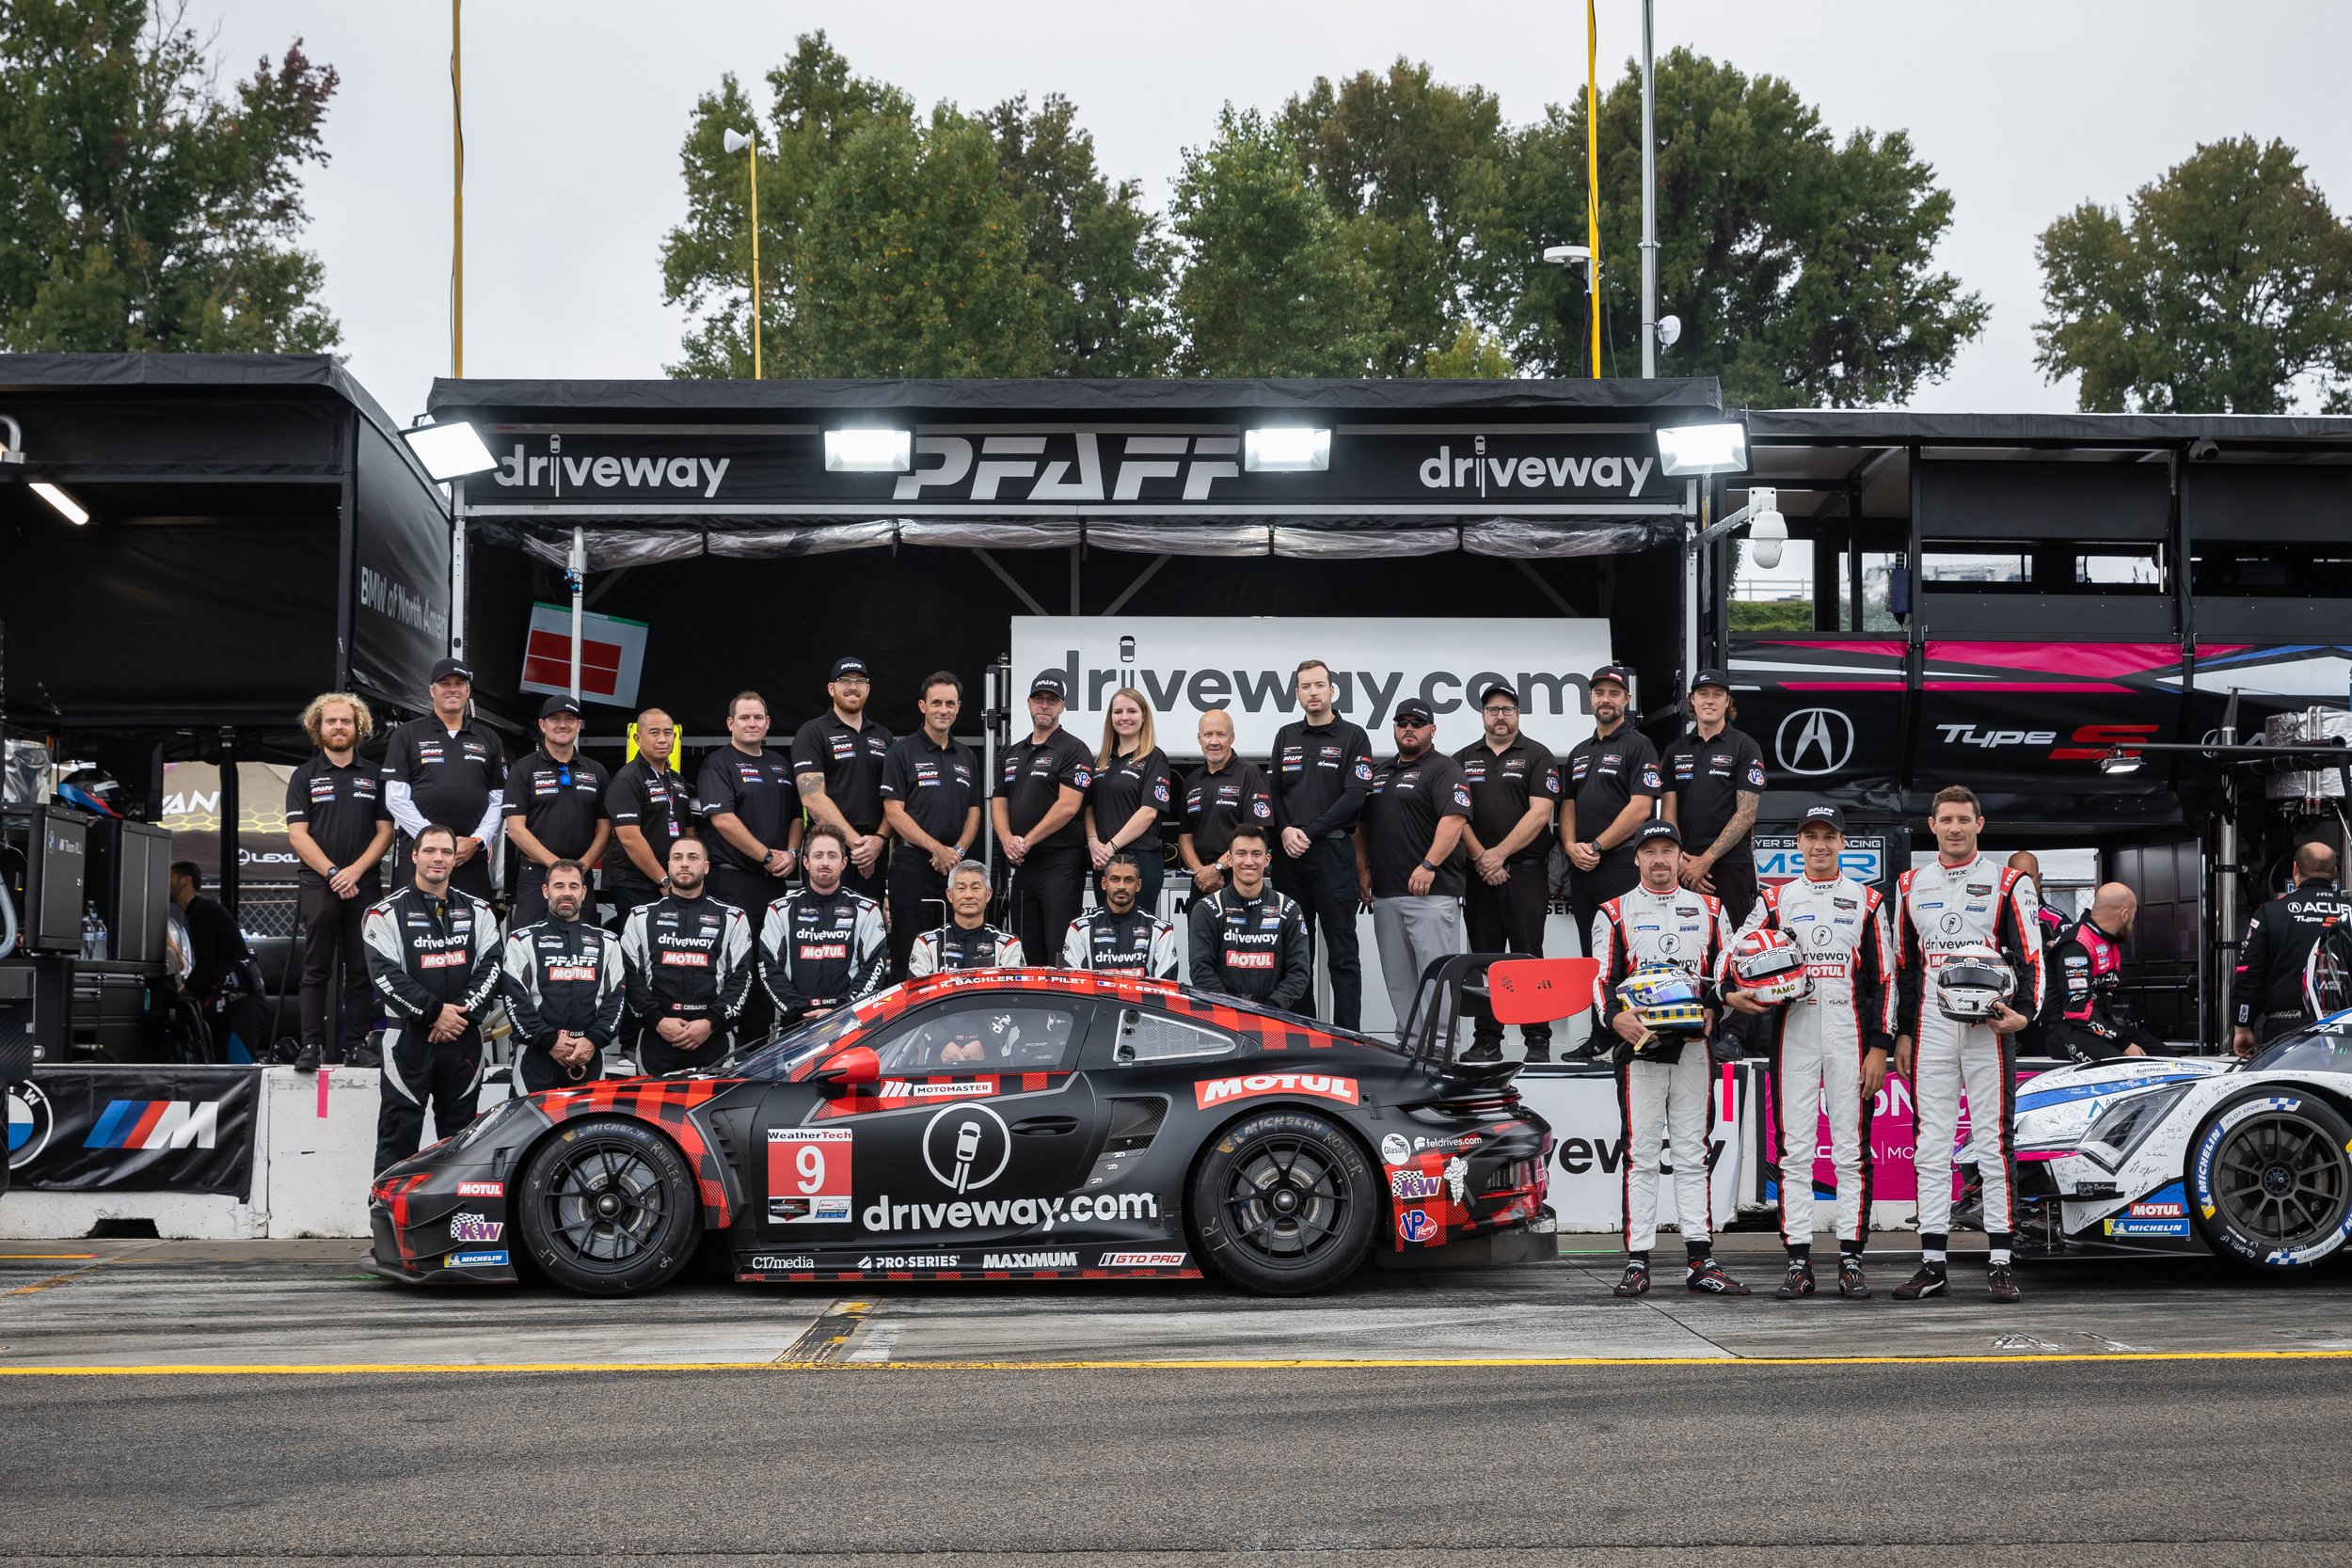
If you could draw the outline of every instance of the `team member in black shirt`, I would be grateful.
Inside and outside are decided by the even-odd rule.
[[[1078,819],[1094,770],[1090,752],[1059,726],[1067,694],[1060,677],[1041,674],[1034,683],[1027,702],[1033,723],[1032,735],[1008,750],[991,811],[993,827],[1010,868],[1007,903],[1008,920],[1033,965],[1052,965],[1059,952],[1058,942],[1080,908],[1087,860],[1084,828]]]
[[[1695,676],[1685,706],[1693,726],[1663,753],[1664,818],[1677,824],[1689,849],[1681,859],[1682,885],[1719,897],[1736,930],[1744,926],[1757,899],[1757,880],[1750,839],[1766,780],[1761,752],[1754,738],[1726,725],[1736,714],[1726,676],[1723,671],[1704,670]]]
[[[688,783],[668,765],[676,736],[675,721],[662,708],[649,707],[637,714],[635,742],[638,754],[615,772],[605,796],[606,815],[612,826],[612,840],[604,859],[605,894],[615,907],[616,927],[632,909],[658,898],[666,880],[668,849],[696,818],[696,806]]]
[[[1472,804],[1463,841],[1469,856],[1464,909],[1470,950],[1542,957],[1549,901],[1547,867],[1552,823],[1561,794],[1558,764],[1548,748],[1520,735],[1518,695],[1505,685],[1489,686],[1480,699],[1486,736],[1457,752]],[[1500,1060],[1502,1029],[1484,1005],[1476,1006],[1470,1060]],[[1523,1025],[1527,1061],[1549,1061],[1550,1032],[1548,1022]]]
[[[602,859],[612,832],[603,802],[609,781],[604,767],[578,752],[582,712],[577,698],[561,694],[547,698],[538,720],[543,745],[518,761],[508,775],[502,791],[507,834],[518,853],[520,865],[508,923],[511,931],[545,919],[548,908],[544,890],[547,871],[556,861],[570,860],[588,866]]]
[[[709,887],[712,898],[743,911],[755,927],[768,905],[790,891],[788,878],[797,868],[804,826],[792,765],[786,752],[764,746],[771,721],[763,697],[744,690],[729,704],[727,724],[731,741],[707,756],[696,785],[699,805],[711,828]],[[772,1021],[771,1002],[763,987],[754,986],[734,1022],[742,1038],[760,1038]]]
[[[850,863],[843,885],[879,902],[885,894],[889,838],[881,789],[884,762],[894,738],[886,728],[863,717],[871,689],[870,672],[860,657],[843,657],[833,663],[828,688],[830,710],[799,727],[789,751],[803,808],[814,822],[829,822],[842,831],[850,843]]]
[[[920,704],[922,729],[890,746],[879,785],[884,821],[899,847],[891,857],[886,885],[892,974],[905,974],[917,935],[942,920],[948,877],[964,859],[979,834],[981,769],[969,749],[953,738],[953,727],[961,710],[961,682],[943,670],[925,680]]]
[[[384,809],[379,771],[358,761],[357,750],[373,733],[373,714],[358,697],[338,691],[314,698],[302,716],[302,725],[319,750],[289,776],[285,805],[290,842],[301,863],[297,897],[304,932],[300,999],[302,1043],[294,1066],[305,1072],[365,1053],[374,1065],[367,1041],[373,1007],[363,938],[366,911],[381,895],[381,862],[391,839],[392,824]]]
[[[1570,863],[1569,901],[1581,940],[1587,939],[1601,903],[1629,892],[1641,880],[1630,846],[1633,833],[1651,816],[1661,786],[1656,752],[1648,740],[1627,721],[1630,678],[1624,667],[1612,665],[1596,672],[1588,682],[1588,701],[1596,724],[1595,734],[1573,748],[1564,763],[1560,836]]]
[[[1099,904],[1104,901],[1107,868],[1116,855],[1130,854],[1141,879],[1136,901],[1147,911],[1156,911],[1165,874],[1165,857],[1158,824],[1171,805],[1172,788],[1168,759],[1156,743],[1154,716],[1143,694],[1129,687],[1114,692],[1106,711],[1104,737],[1083,815]]]
[[[1360,1024],[1361,981],[1357,920],[1359,906],[1351,833],[1369,792],[1373,772],[1372,748],[1363,729],[1334,713],[1331,673],[1323,660],[1308,659],[1294,672],[1295,692],[1304,717],[1278,730],[1268,768],[1279,834],[1273,863],[1274,885],[1298,902],[1327,957],[1332,990],[1332,1022],[1352,1030]],[[1312,1010],[1311,989],[1303,1007]]]
[[[1271,861],[1264,830],[1247,822],[1234,826],[1227,846],[1230,883],[1193,901],[1189,913],[1189,954],[1192,985],[1259,1002],[1282,1010],[1297,1011],[1312,988],[1311,957],[1305,918],[1297,903],[1272,888],[1264,879]]]
[[[430,686],[431,715],[396,726],[389,737],[382,771],[387,811],[398,826],[396,880],[408,878],[415,836],[432,822],[449,823],[459,835],[451,886],[485,901],[493,896],[491,865],[499,833],[506,766],[502,746],[493,730],[466,718],[471,691],[471,670],[460,660],[446,657],[434,665]]]
[[[1459,763],[1432,750],[1436,720],[1427,703],[1412,698],[1398,704],[1392,716],[1397,756],[1375,767],[1371,795],[1355,838],[1360,899],[1373,910],[1376,945],[1398,1031],[1404,1030],[1422,974],[1429,962],[1460,952],[1459,902],[1465,888],[1459,842],[1472,805]]]
[[[1266,828],[1273,816],[1272,792],[1261,768],[1234,755],[1234,729],[1230,716],[1219,709],[1204,713],[1196,730],[1204,762],[1185,779],[1184,797],[1184,829],[1179,837],[1179,852],[1198,894],[1213,894],[1226,884],[1229,869],[1222,859],[1233,830],[1246,823]]]

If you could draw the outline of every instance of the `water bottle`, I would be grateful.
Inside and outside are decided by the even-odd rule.
[[[82,957],[85,961],[103,961],[107,958],[109,936],[108,927],[97,911],[93,900],[87,905],[84,928]]]

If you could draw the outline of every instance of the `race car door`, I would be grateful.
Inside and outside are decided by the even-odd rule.
[[[949,998],[892,1022],[867,1041],[878,1054],[882,1080],[868,1088],[811,1103],[805,1085],[780,1086],[766,1098],[755,1129],[766,1181],[755,1216],[765,1245],[792,1249],[856,1247],[862,1268],[955,1269],[942,1254],[1014,1238],[1052,1236],[1083,1178],[1097,1134],[1094,1099],[1078,1056],[1099,1010],[1091,999],[1008,995]]]

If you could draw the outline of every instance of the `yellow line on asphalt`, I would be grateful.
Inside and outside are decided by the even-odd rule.
[[[548,1373],[621,1373],[739,1371],[808,1372],[1119,1370],[1218,1370],[1708,1367],[1716,1368],[1959,1365],[2148,1362],[2298,1361],[2352,1359],[2352,1350],[2251,1350],[2248,1351],[1993,1354],[1842,1356],[1358,1358],[1266,1358],[1000,1360],[978,1359],[840,1363],[794,1363],[769,1361],[631,1362],[216,1364],[25,1367],[0,1366],[0,1377],[220,1376],[232,1375],[373,1375],[538,1372]]]

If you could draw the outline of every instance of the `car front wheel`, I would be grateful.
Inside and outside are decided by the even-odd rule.
[[[531,1156],[520,1187],[518,1221],[523,1243],[535,1263],[555,1282],[576,1291],[600,1295],[634,1294],[660,1288],[691,1261],[702,1222],[693,1176],[676,1147],[645,1124],[608,1116],[567,1124]]]
[[[2192,1141],[2185,1184],[2195,1224],[2216,1253],[2251,1266],[2273,1269],[2307,1268],[2341,1249],[2352,1222],[2352,1123],[2328,1102],[2286,1085],[2249,1090],[2221,1106]]]
[[[1368,1161],[1353,1138],[1330,1120],[1310,1112],[1279,1110],[1255,1114],[1224,1129],[1199,1164],[1193,1180],[1190,1208],[1201,1259],[1235,1288],[1261,1294],[1301,1294],[1329,1288],[1360,1265],[1369,1250],[1381,1208]]]

